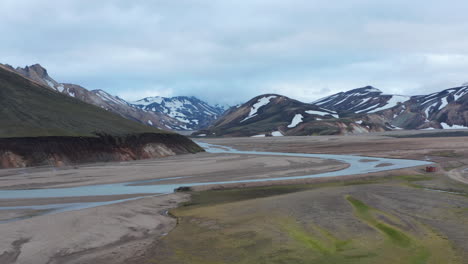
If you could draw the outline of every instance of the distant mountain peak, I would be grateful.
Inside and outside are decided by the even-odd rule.
[[[347,94],[353,93],[357,93],[355,92],[362,93],[382,93],[382,91],[377,88],[376,88],[372,86],[367,86],[363,87],[350,90],[344,93],[349,93]]]
[[[340,112],[370,113],[381,111],[390,108],[394,107],[401,103],[410,99],[410,97],[397,95],[385,94],[380,90],[372,86],[366,86],[359,88],[353,89],[346,92],[341,92],[318,100],[312,103],[324,108]]]
[[[148,97],[135,101],[131,102],[131,104],[145,111],[163,113],[177,120],[182,124],[174,125],[170,125],[173,129],[184,130],[195,130],[205,128],[209,125],[223,113],[224,113],[224,108],[217,106],[213,106],[193,96],[183,96],[167,97],[156,96],[152,97]]]

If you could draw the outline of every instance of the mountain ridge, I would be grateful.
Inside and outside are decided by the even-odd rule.
[[[148,158],[153,158],[186,153],[192,153],[202,151],[200,147],[184,136],[171,132],[165,131],[126,119],[118,115],[72,97],[59,93],[47,88],[43,85],[9,69],[0,66],[0,121],[0,168],[21,167],[43,165],[51,165],[58,166],[85,162],[130,160]]]
[[[372,85],[334,94],[317,100],[310,104],[305,103],[276,94],[265,94],[255,97],[243,104],[231,108],[210,127],[192,134],[196,136],[264,136],[299,135],[351,134],[404,129],[457,129],[468,128],[468,86],[463,86],[451,88],[427,95],[410,96],[386,94]],[[294,102],[295,106],[289,105],[285,107],[271,107],[271,102],[275,102],[276,98],[282,98]]]
[[[217,106],[213,107],[197,98],[185,97],[192,101],[189,105],[203,105],[216,113],[207,115],[193,114],[189,117],[186,109],[179,109],[179,113],[173,115],[174,111],[169,111],[165,112],[165,107],[153,105],[150,109],[146,109],[125,100],[117,96],[114,96],[101,89],[89,90],[79,85],[68,83],[60,83],[50,77],[47,70],[39,64],[34,64],[23,68],[19,67],[15,68],[7,64],[3,64],[2,68],[15,72],[35,82],[60,93],[76,98],[90,104],[95,105],[104,109],[118,114],[125,118],[162,129],[175,131],[194,130],[200,129],[208,125],[225,110]],[[165,98],[166,101],[175,101],[178,97]],[[162,111],[151,111],[152,108],[156,108]],[[187,117],[186,119],[181,117]]]

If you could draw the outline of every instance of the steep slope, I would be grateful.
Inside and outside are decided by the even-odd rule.
[[[410,99],[409,96],[383,94],[380,90],[371,86],[367,86],[365,87],[359,88],[335,94],[318,100],[312,103],[321,107],[343,113],[374,113],[386,109],[391,108]]]
[[[468,99],[468,85],[448,89],[427,95],[412,96],[390,95],[384,94],[379,90],[373,87],[369,86],[335,94],[318,100],[313,103],[321,107],[339,112],[340,115],[354,118],[361,117],[368,120],[372,120],[381,126],[385,124],[391,124],[386,126],[392,129],[459,129],[468,127],[467,109],[466,106]]]
[[[87,103],[92,104],[117,114],[128,119],[166,130],[184,130],[184,123],[161,112],[153,111],[146,111],[135,106],[116,96],[114,96],[102,90],[92,90],[90,91],[78,85],[66,83],[60,83],[51,78],[45,68],[38,64],[34,64],[23,68],[19,67],[15,68],[9,65],[4,65],[2,67],[18,73],[23,76],[39,84],[61,93],[78,99]]]
[[[468,127],[468,86],[461,86],[426,95],[414,96],[403,104],[381,112],[380,114],[384,116],[394,125],[406,129],[425,129],[429,128],[444,129],[459,129]]]
[[[370,131],[382,131],[386,129],[385,125],[377,125],[377,122],[368,122],[369,118],[357,117],[360,119],[341,118],[336,112],[324,109],[316,105],[304,103],[276,94],[264,94],[256,97],[244,104],[230,109],[220,118],[209,129],[196,132],[193,136],[262,136],[305,135],[340,134],[367,132]]]
[[[468,128],[468,84],[428,95],[412,96],[388,95],[373,87],[369,86],[335,94],[316,101],[312,104],[307,104],[278,95],[271,94],[261,95],[238,107],[231,108],[208,129],[193,134],[197,136],[262,136],[344,134],[365,133],[379,131],[405,129],[461,129]]]
[[[126,119],[95,106],[89,104],[46,88],[37,82],[25,78],[6,67],[0,67],[0,122],[0,167],[28,166],[53,163],[55,164],[96,161],[100,160],[124,160],[154,157],[193,152],[201,150],[198,146],[188,139],[180,135],[163,131]]]
[[[206,128],[224,112],[224,108],[217,106],[212,106],[205,102],[193,97],[180,96],[169,98],[161,97],[148,97],[131,103],[144,110],[157,113],[163,113],[179,121],[184,124],[177,124],[178,128],[184,130],[196,130]],[[166,124],[170,127],[173,124]]]

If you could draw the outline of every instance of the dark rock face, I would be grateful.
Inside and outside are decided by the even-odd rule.
[[[19,138],[0,138],[0,168],[10,168],[47,165],[54,166],[59,166],[93,162],[124,161],[164,157],[179,154],[193,153],[202,151],[204,150],[187,138],[177,134],[157,134],[147,133],[124,136],[101,135],[98,137],[41,137]]]

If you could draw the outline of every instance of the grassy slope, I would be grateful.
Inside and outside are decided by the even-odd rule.
[[[417,186],[422,181],[431,181],[431,178],[418,176],[403,176],[387,179],[328,183],[311,185],[279,186],[232,190],[208,191],[193,194],[192,201],[172,211],[172,214],[178,217],[179,225],[156,246],[152,259],[147,259],[147,263],[347,263],[404,263],[411,264],[434,263],[468,263],[459,256],[460,250],[454,249],[453,241],[449,241],[438,224],[445,223],[450,228],[455,228],[462,233],[468,231],[464,218],[468,217],[467,213],[468,199],[464,196],[425,191],[411,186]]]
[[[45,88],[35,83],[7,70],[0,68],[0,137],[26,137],[49,136],[94,136],[95,132],[117,135],[122,135],[136,133],[169,133],[125,119],[119,116],[92,105],[87,104],[76,99],[66,96]]]

